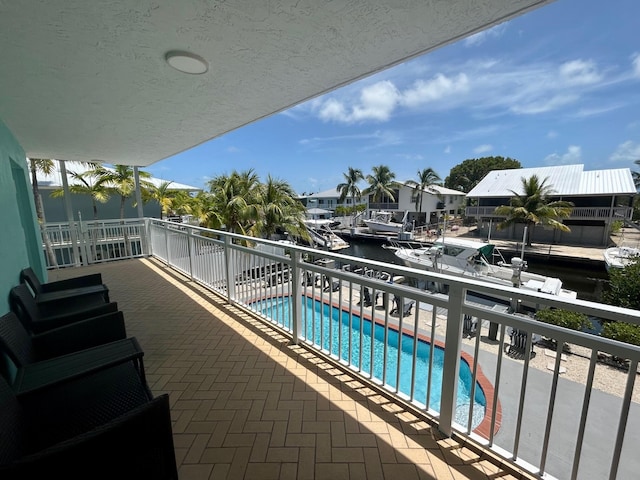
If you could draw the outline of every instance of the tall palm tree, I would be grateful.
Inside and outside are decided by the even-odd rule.
[[[415,204],[417,213],[422,213],[422,203],[424,191],[428,189],[431,186],[441,181],[441,179],[437,173],[430,167],[417,171],[418,181],[412,180],[405,181],[405,185],[413,188],[417,190]]]
[[[209,223],[212,228],[219,228],[223,226],[230,232],[248,235],[258,218],[259,212],[259,179],[253,168],[242,172],[233,171],[230,175],[221,175],[216,177],[208,182],[213,197],[212,202],[215,210],[209,213]]]
[[[345,181],[337,185],[336,189],[340,194],[339,203],[343,203],[347,196],[350,196],[352,200],[353,216],[353,227],[356,227],[356,216],[357,212],[356,205],[356,199],[360,200],[362,193],[357,183],[364,180],[363,172],[359,169],[348,167],[348,171],[343,174]]]
[[[529,179],[522,177],[522,195],[512,190],[513,196],[510,201],[510,205],[503,205],[496,208],[495,213],[506,218],[503,222],[499,223],[497,229],[503,229],[515,223],[523,223],[530,227],[540,224],[565,232],[569,232],[570,228],[561,222],[562,218],[570,217],[573,206],[572,202],[562,201],[553,201],[550,197],[553,192],[552,187],[546,183],[548,178],[541,181],[537,175],[532,175]],[[527,246],[531,245],[532,232],[533,228],[528,228],[526,242]]]
[[[93,219],[98,220],[98,212],[97,203],[106,203],[110,197],[109,191],[105,184],[105,180],[92,174],[91,170],[95,169],[98,165],[94,163],[89,163],[91,169],[83,172],[68,171],[68,176],[81,183],[74,183],[69,185],[69,192],[73,194],[89,195],[92,201]],[[51,195],[54,199],[64,196],[64,189],[60,188],[53,191]]]
[[[40,172],[46,175],[51,174],[54,168],[54,163],[52,159],[42,159],[30,158],[29,162],[32,184],[32,189],[37,218],[40,228],[48,260],[50,266],[54,267],[58,266],[56,257],[48,235],[45,228],[46,220],[41,195],[39,191],[39,187],[37,175]]]
[[[635,186],[637,189],[640,188],[640,172],[634,171],[632,171],[632,174]],[[640,166],[640,159],[636,160],[633,162],[637,165]]]
[[[126,165],[115,165],[113,169],[108,169],[101,165],[98,165],[93,169],[86,171],[99,178],[102,183],[116,194],[120,196],[120,219],[124,221],[124,211],[126,200],[134,194],[135,190],[135,179],[133,167]],[[139,171],[139,178],[147,179],[151,177],[150,173],[143,171]],[[147,182],[141,181],[141,188],[149,188],[152,186]]]
[[[279,227],[296,237],[308,240],[309,235],[304,223],[305,211],[304,205],[295,199],[296,194],[293,189],[286,181],[275,179],[269,174],[266,183],[260,185],[259,198],[259,213],[258,220],[254,227],[254,235],[266,238],[270,238]]]
[[[169,214],[171,210],[172,200],[174,198],[176,191],[169,188],[172,182],[170,181],[163,181],[157,186],[154,185],[150,187],[148,192],[151,198],[157,201],[160,207],[160,218],[162,221],[164,213]]]
[[[395,173],[391,172],[388,166],[384,165],[381,165],[372,167],[372,174],[366,175],[366,180],[370,185],[362,191],[362,195],[372,195],[373,203],[379,203],[384,197],[389,198],[391,202],[395,201],[394,189],[399,188],[399,183],[395,181]]]

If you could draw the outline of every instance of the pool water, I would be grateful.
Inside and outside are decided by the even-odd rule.
[[[373,377],[406,395],[411,396],[412,370],[412,362],[414,346],[414,337],[405,333],[400,336],[396,330],[388,329],[387,348],[387,367],[385,373],[384,368],[385,345],[384,340],[385,330],[383,325],[375,324],[373,339],[373,359],[371,353],[371,322],[365,318],[360,328],[361,317],[355,315],[349,316],[349,312],[333,307],[308,297],[303,297],[302,306],[302,334],[306,339],[359,369],[365,374],[369,374],[373,364]],[[444,350],[438,346],[434,348],[426,341],[418,340],[415,378],[413,382],[415,402],[423,406],[427,406],[427,394],[429,359],[433,350],[433,374],[428,407],[436,411],[440,411],[440,401]],[[458,379],[456,413],[456,422],[466,426],[469,412],[472,375],[469,365],[461,359]],[[289,329],[290,297],[280,297],[254,302],[253,308]],[[476,384],[472,425],[474,429],[483,419],[486,405],[485,395],[480,386]],[[398,386],[398,362],[400,362],[400,377]],[[341,335],[342,347],[338,344]],[[398,346],[401,342],[399,359]]]

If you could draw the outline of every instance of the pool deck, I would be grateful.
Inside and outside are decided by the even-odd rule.
[[[362,381],[349,371],[321,358],[303,346],[294,345],[288,338],[253,316],[153,259],[119,261],[86,267],[49,271],[49,281],[100,272],[109,288],[111,298],[124,313],[128,334],[137,337],[145,353],[144,360],[149,384],[155,394],[169,392],[177,462],[181,480],[199,479],[385,479],[506,479],[534,479],[531,475],[509,464],[504,464],[490,452],[457,438],[446,438],[421,414]]]

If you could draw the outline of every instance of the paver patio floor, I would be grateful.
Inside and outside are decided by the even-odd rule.
[[[323,359],[245,311],[152,259],[140,259],[113,262],[86,267],[49,271],[49,281],[100,271],[112,298],[124,312],[128,334],[137,337],[145,353],[144,361],[150,386],[155,394],[170,393],[175,448],[181,480],[200,479],[402,479],[527,479],[532,477],[497,460],[490,453],[445,437],[425,418],[343,368]]]

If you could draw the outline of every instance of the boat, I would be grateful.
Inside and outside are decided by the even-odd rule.
[[[332,226],[338,223],[331,219],[308,219],[304,221],[312,241],[312,246],[330,251],[334,251],[344,249],[350,246],[346,241],[332,230]]]
[[[565,298],[576,299],[577,292],[563,288],[560,278],[551,277],[526,271],[527,267],[527,262],[521,258],[515,257],[511,259],[511,263],[505,262],[501,254],[494,244],[454,237],[440,237],[431,245],[414,248],[392,242],[391,248],[395,250],[395,254],[405,265],[434,272],[466,277],[506,286],[513,286],[533,291],[541,292]]]
[[[604,250],[603,254],[605,263],[606,270],[623,268],[637,261],[640,257],[640,248],[637,248],[625,246],[617,246],[613,247],[610,247]]]
[[[363,219],[363,221],[373,233],[381,232],[390,233],[399,233],[404,231],[405,222],[408,212],[405,212],[402,222],[393,222],[393,212],[385,211],[373,211],[370,219]]]

